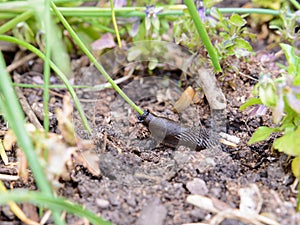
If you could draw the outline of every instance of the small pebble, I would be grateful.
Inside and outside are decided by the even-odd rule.
[[[195,178],[191,181],[187,182],[186,186],[187,188],[191,193],[191,194],[206,195],[208,193],[208,189],[206,185],[205,181],[202,181],[204,180],[197,178]]]
[[[107,208],[109,205],[110,204],[109,201],[105,200],[106,199],[101,199],[97,198],[96,201],[97,206],[99,206],[101,208]]]

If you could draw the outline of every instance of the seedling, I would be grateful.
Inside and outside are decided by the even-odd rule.
[[[279,151],[291,156],[295,156],[292,163],[292,170],[296,178],[300,178],[300,167],[299,163],[300,157],[300,81],[300,57],[295,54],[295,48],[286,44],[279,44],[284,52],[287,59],[288,65],[287,67],[282,67],[287,71],[278,78],[272,79],[267,75],[263,75],[259,82],[255,87],[253,93],[256,98],[251,98],[239,108],[242,110],[249,106],[258,104],[262,104],[271,110],[274,124],[274,127],[260,126],[255,132],[247,144],[252,144],[261,141],[266,140],[271,134],[275,133],[282,132],[282,136],[274,140],[273,147]],[[298,194],[298,198],[297,211],[300,207],[300,197]]]

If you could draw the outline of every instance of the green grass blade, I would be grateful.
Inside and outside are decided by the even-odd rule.
[[[50,184],[47,179],[44,173],[37,156],[30,138],[25,128],[24,120],[24,115],[15,93],[12,87],[12,82],[10,77],[6,70],[6,67],[2,52],[0,52],[0,69],[1,73],[0,76],[1,80],[0,85],[0,94],[1,92],[0,107],[5,111],[5,116],[17,139],[19,145],[23,150],[26,156],[28,162],[36,181],[37,185],[45,194],[49,196],[53,196],[52,190]],[[64,225],[65,224],[61,218],[59,211],[53,210],[53,217],[56,223],[60,225]]]
[[[2,34],[12,29],[19,23],[25,21],[31,17],[32,16],[32,12],[29,10],[26,11],[18,16],[17,16],[11,20],[3,24],[0,28],[0,34]]]
[[[23,149],[31,168],[36,180],[36,182],[39,188],[46,193],[52,193],[49,182],[47,180],[44,174],[41,166],[39,162],[32,143],[30,138],[25,128],[24,120],[25,121],[23,112],[19,103],[16,95],[12,87],[12,82],[10,77],[6,70],[4,59],[0,51],[0,72],[1,70],[0,76],[1,80],[0,84],[1,102],[1,108],[4,108],[5,116],[10,126],[14,132],[17,138],[19,146]]]
[[[91,128],[90,128],[86,117],[84,113],[78,98],[75,92],[67,78],[61,70],[51,61],[50,62],[50,66],[58,76],[61,79],[65,85],[70,94],[79,113],[83,123],[88,132],[91,133]],[[45,56],[43,53],[33,46],[26,42],[16,38],[4,35],[0,35],[0,40],[9,42],[17,44],[24,47],[25,48],[34,53],[39,57],[44,60],[45,60]]]
[[[49,126],[50,122],[49,115],[49,101],[50,97],[49,95],[50,75],[50,60],[52,47],[50,44],[51,40],[51,36],[50,34],[52,25],[50,22],[50,13],[49,0],[44,0],[45,14],[43,17],[41,15],[41,19],[45,21],[39,21],[43,24],[45,24],[45,50],[44,71],[44,85],[43,100],[44,118],[43,125],[45,130],[45,134],[47,135],[49,131]]]
[[[75,215],[88,219],[92,224],[99,225],[111,225],[113,224],[103,219],[92,212],[75,203],[73,203],[63,198],[57,197],[52,197],[36,191],[14,190],[9,191],[1,194],[0,205],[6,204],[10,201],[19,202],[29,202],[33,204],[48,208],[52,210],[57,210],[66,211]]]
[[[121,49],[122,46],[119,32],[117,24],[116,19],[114,8],[114,4],[113,0],[110,0],[110,4],[112,15],[112,20],[116,35],[118,43],[118,45]]]
[[[95,58],[90,52],[77,35],[63,16],[59,11],[55,4],[51,1],[51,7],[57,16],[76,43],[87,56],[90,60],[101,73],[110,84],[111,84],[115,91],[117,91],[120,96],[135,110],[141,115],[143,114],[143,110],[138,107],[120,88],[113,80],[105,70],[98,62]]]
[[[222,70],[218,60],[218,56],[212,44],[206,31],[205,27],[201,21],[200,17],[199,16],[195,5],[193,1],[194,0],[184,0],[185,4],[186,4],[190,14],[193,20],[197,31],[204,45],[207,50],[212,62],[214,68],[216,72],[222,72]]]

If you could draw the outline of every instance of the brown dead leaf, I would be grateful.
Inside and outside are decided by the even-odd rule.
[[[8,158],[6,154],[5,150],[3,146],[2,140],[0,138],[0,154],[1,158],[4,163],[4,165],[7,165],[8,163]]]
[[[3,144],[4,149],[8,151],[12,150],[13,145],[16,143],[16,138],[12,130],[8,130],[5,135],[4,137]]]
[[[95,150],[96,146],[95,146],[93,141],[91,140],[85,140],[78,138],[77,139],[77,145],[79,150],[80,148],[80,152],[77,152],[74,156],[76,162],[81,163],[84,167],[88,169],[89,172],[95,176],[100,176],[101,173],[99,167],[99,158]]]
[[[201,101],[204,97],[204,93],[202,91],[198,90],[199,91],[195,91],[195,94],[193,98],[193,103],[196,104],[200,103]]]
[[[116,43],[115,42],[112,34],[111,33],[107,33],[103,35],[102,34],[101,38],[95,41],[91,44],[92,50],[98,52],[108,48],[112,48],[116,47]]]
[[[18,173],[21,179],[26,183],[28,180],[28,163],[26,157],[24,153],[21,149],[18,148],[17,151],[17,158],[19,163],[17,164],[18,166]]]
[[[95,176],[100,176],[101,174],[99,167],[99,158],[96,153],[94,153],[90,151],[85,151],[77,154],[75,155],[77,156],[76,159],[78,162],[82,163],[83,166],[88,169],[89,172]]]
[[[193,101],[193,100],[195,93],[194,89],[190,86],[188,86],[177,101],[176,102],[174,106],[174,110],[179,113],[186,109]]]
[[[62,110],[58,108],[56,110],[56,114],[58,122],[58,128],[60,131],[64,139],[69,145],[74,146],[76,145],[76,139],[74,129],[74,125],[72,122],[72,117],[71,119],[73,108],[71,101],[70,94],[69,96],[68,94],[64,96],[63,101],[63,110]]]

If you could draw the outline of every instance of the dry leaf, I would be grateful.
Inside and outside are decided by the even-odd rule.
[[[7,165],[8,163],[8,158],[6,154],[5,150],[2,143],[2,141],[0,138],[0,154],[2,161],[3,159],[4,165]]]
[[[195,93],[194,89],[190,86],[188,87],[187,87],[180,97],[176,102],[174,106],[174,110],[179,113],[185,110],[193,101],[193,100]]]
[[[76,144],[76,140],[74,128],[74,124],[72,122],[72,117],[71,119],[73,108],[73,107],[71,103],[71,99],[69,95],[65,95],[63,99],[63,110],[62,110],[58,108],[56,110],[56,114],[58,122],[58,128],[60,131],[65,141],[72,146],[75,146]]]
[[[76,159],[79,163],[80,161],[84,167],[88,169],[89,172],[95,176],[100,176],[101,174],[99,167],[99,158],[96,153],[94,153],[90,151],[83,151],[85,152],[78,153]]]
[[[98,52],[103,50],[107,48],[112,48],[116,47],[116,43],[115,42],[112,34],[111,33],[107,33],[103,35],[102,34],[101,38],[93,42],[91,45],[93,51],[97,51]]]
[[[21,179],[26,183],[27,183],[28,179],[28,163],[26,157],[24,153],[21,149],[18,148],[17,151],[17,158],[19,163],[17,164],[18,166],[18,173]]]
[[[12,150],[13,145],[16,143],[16,138],[12,130],[8,130],[5,135],[4,137],[3,144],[4,149],[8,151]]]

